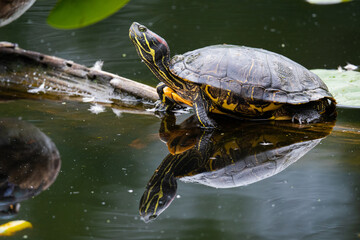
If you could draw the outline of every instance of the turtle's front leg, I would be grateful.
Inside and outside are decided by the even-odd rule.
[[[195,113],[199,121],[203,128],[210,129],[216,128],[216,124],[213,120],[209,118],[208,114],[209,112],[210,104],[209,100],[205,97],[203,92],[201,91],[199,91],[195,97],[194,101],[193,102],[193,107],[195,111]]]
[[[159,100],[155,102],[155,111],[158,112],[168,112],[172,110],[175,106],[176,105],[175,102],[174,102],[165,95],[164,90],[167,86],[163,83],[162,82],[157,85],[156,89],[159,96]]]

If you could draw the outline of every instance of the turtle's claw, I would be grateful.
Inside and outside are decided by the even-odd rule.
[[[167,105],[163,102],[161,100],[157,100],[155,103],[155,112],[166,112],[167,110]]]
[[[295,113],[292,118],[292,121],[293,123],[298,122],[299,124],[303,124],[308,123],[306,124],[318,122],[321,118],[321,116],[317,111],[313,110],[305,110],[299,113]]]

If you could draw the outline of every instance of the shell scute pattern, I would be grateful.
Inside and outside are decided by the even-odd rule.
[[[230,45],[216,45],[188,52],[182,55],[175,56],[170,63],[170,68],[171,72],[186,81],[202,85],[210,85],[211,87],[220,88],[221,96],[232,97],[240,97],[246,100],[284,103],[293,104],[299,104],[318,100],[325,97],[332,98],[327,88],[320,78],[302,66],[283,56],[265,50],[246,47],[241,47]],[[233,95],[226,94],[222,92],[231,92]]]

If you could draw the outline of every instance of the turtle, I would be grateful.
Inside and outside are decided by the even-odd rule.
[[[242,46],[223,44],[204,47],[170,58],[170,50],[166,41],[160,36],[141,24],[133,22],[129,30],[129,36],[135,47],[140,58],[160,81],[156,88],[159,96],[155,109],[160,112],[169,112],[177,106],[188,106],[193,108],[199,122],[203,128],[216,128],[217,125],[211,114],[223,114],[242,119],[292,120],[301,124],[323,121],[329,117],[336,115],[336,101],[323,81],[315,74],[299,64],[282,55],[262,49]]]
[[[140,200],[139,211],[141,218],[146,222],[156,219],[161,213],[167,209],[176,196],[178,180],[187,183],[195,183],[219,189],[228,188],[234,188],[251,184],[270,177],[284,170],[298,160],[317,145],[327,136],[331,133],[335,122],[317,123],[310,125],[301,125],[280,121],[269,122],[263,121],[244,121],[239,124],[231,121],[221,121],[226,127],[219,131],[210,131],[202,128],[198,128],[194,120],[194,115],[177,126],[174,117],[167,115],[162,120],[159,132],[162,140],[166,142],[170,152],[153,173]]]

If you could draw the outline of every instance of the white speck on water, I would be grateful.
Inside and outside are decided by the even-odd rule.
[[[101,202],[101,205],[105,205],[106,203],[105,202]]]
[[[28,235],[23,235],[23,239],[27,239],[28,237]]]
[[[178,199],[182,197],[180,195],[176,195],[177,200]]]
[[[118,109],[112,108],[113,113],[118,117],[121,117],[122,116],[122,112],[124,111]]]
[[[271,207],[273,208],[277,205],[274,204],[272,204]]]
[[[91,106],[88,110],[93,113],[95,114],[99,114],[100,113],[105,112],[105,107],[101,105],[95,104],[93,105],[91,105]]]
[[[128,190],[129,193],[133,193],[133,190],[131,189]]]
[[[259,143],[259,144],[264,146],[273,145],[273,143],[269,142],[264,142],[266,141]]]

